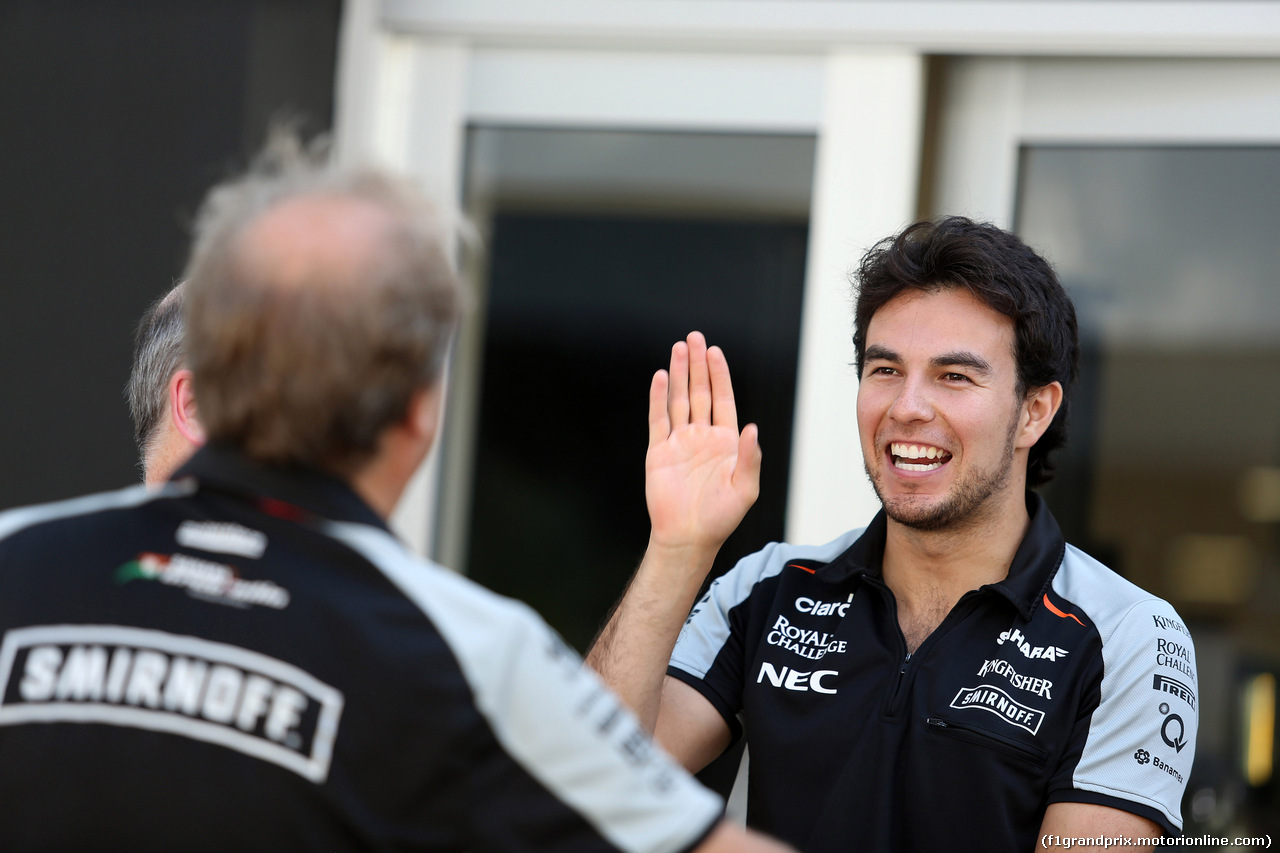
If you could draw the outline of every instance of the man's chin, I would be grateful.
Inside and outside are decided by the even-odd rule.
[[[920,531],[935,531],[944,529],[957,522],[955,502],[939,499],[898,498],[887,502],[882,500],[888,517],[895,522]]]

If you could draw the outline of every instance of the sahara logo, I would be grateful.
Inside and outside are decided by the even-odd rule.
[[[221,553],[257,559],[263,555],[267,546],[267,536],[259,531],[231,522],[202,522],[189,519],[183,521],[175,532],[176,541],[185,547],[216,553]]]
[[[1007,642],[1014,644],[1024,656],[1030,659],[1042,659],[1054,661],[1069,654],[1068,650],[1054,646],[1032,646],[1025,636],[1017,628],[1009,631],[1002,632],[998,637],[997,644],[1002,645]]]
[[[241,579],[234,567],[182,554],[166,555],[151,553],[142,553],[134,560],[119,567],[116,572],[116,583],[123,584],[135,580],[157,580],[163,584],[185,589],[191,597],[242,608],[259,605],[283,610],[290,602],[290,592],[268,580],[250,581]]]

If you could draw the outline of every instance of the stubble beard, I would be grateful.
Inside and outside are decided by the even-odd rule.
[[[990,498],[1008,486],[1012,475],[1017,419],[1015,415],[1006,432],[1004,449],[1000,460],[990,470],[973,472],[953,486],[952,490],[939,502],[933,503],[921,496],[907,494],[892,501],[886,500],[882,487],[870,464],[865,465],[867,475],[888,517],[895,522],[922,532],[969,529],[980,525],[996,507],[989,504]]]

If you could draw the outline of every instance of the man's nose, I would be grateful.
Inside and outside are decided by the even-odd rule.
[[[916,378],[908,377],[903,383],[889,410],[890,417],[901,423],[908,423],[932,420],[934,413],[934,407],[932,399],[924,382]]]

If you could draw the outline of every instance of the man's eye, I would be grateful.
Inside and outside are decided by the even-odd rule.
[[[886,366],[881,366],[877,367],[870,368],[868,375],[893,375],[897,372],[894,368]]]
[[[968,382],[970,381],[968,377],[962,374],[956,373],[948,373],[943,376],[947,381],[956,382]]]

